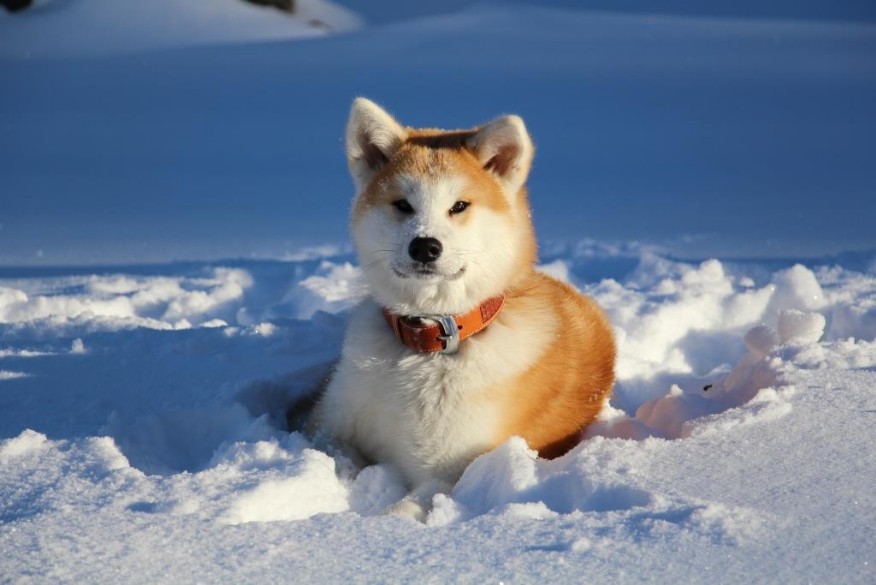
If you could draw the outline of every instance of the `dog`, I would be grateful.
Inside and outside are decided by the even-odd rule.
[[[410,494],[386,511],[424,520],[437,493],[448,493],[471,461],[513,436],[521,436],[544,458],[562,455],[579,442],[582,430],[593,421],[608,398],[614,382],[615,343],[609,321],[594,301],[563,283],[535,269],[537,250],[525,185],[535,148],[520,116],[504,116],[475,129],[447,131],[404,127],[372,101],[358,97],[353,103],[346,129],[346,155],[356,190],[351,213],[351,232],[370,295],[352,313],[339,361],[312,414],[311,427],[343,445],[359,466],[374,462],[393,465],[409,485]]]

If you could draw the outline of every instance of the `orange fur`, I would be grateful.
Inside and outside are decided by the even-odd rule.
[[[461,131],[443,132],[436,130],[424,130],[408,129],[409,135],[407,139],[389,161],[375,176],[370,185],[357,200],[353,212],[354,219],[370,207],[391,202],[399,197],[396,185],[386,179],[403,174],[422,177],[437,176],[451,172],[464,175],[471,183],[472,189],[469,195],[478,203],[500,212],[508,212],[509,205],[499,186],[483,169],[474,156],[463,146],[463,141],[473,135],[474,131]]]
[[[580,440],[581,431],[595,419],[610,393],[614,380],[615,345],[610,325],[604,314],[593,300],[580,294],[570,287],[548,276],[531,271],[518,287],[509,292],[507,311],[524,314],[529,319],[544,318],[543,313],[548,308],[553,314],[553,341],[538,361],[521,375],[490,390],[488,394],[503,405],[505,423],[496,438],[496,446],[512,436],[522,436],[542,457],[553,458],[563,454]]]

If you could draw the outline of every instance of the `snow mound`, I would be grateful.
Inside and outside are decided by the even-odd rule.
[[[41,0],[30,10],[13,16],[0,11],[0,35],[5,40],[0,46],[0,58],[48,58],[62,59],[152,51],[172,48],[287,39],[320,37],[330,33],[354,30],[362,26],[362,20],[353,13],[327,0],[297,0],[295,16],[233,0],[151,0],[147,3],[128,0],[78,0],[71,2],[60,0]]]
[[[7,464],[13,459],[20,456],[40,451],[47,445],[47,437],[43,434],[27,429],[23,433],[17,437],[4,441],[0,445],[0,463]]]
[[[832,338],[857,334],[865,339],[876,337],[876,329],[870,327],[872,301],[869,297],[874,281],[873,276],[857,273],[824,278],[826,289],[820,284],[815,271],[800,264],[773,273],[759,286],[748,275],[735,273],[717,260],[710,260],[695,266],[647,253],[624,285],[610,278],[594,285],[578,284],[605,307],[615,325],[619,346],[617,398],[615,404],[628,412],[656,395],[654,390],[670,388],[673,380],[681,392],[696,392],[729,372],[730,365],[743,358],[743,348],[751,353],[750,361],[767,354],[778,344],[811,344],[826,334]],[[694,408],[693,401],[686,401],[685,406]],[[741,396],[743,401],[753,394]],[[744,338],[744,346],[737,341]]]
[[[792,309],[779,312],[777,330],[780,341],[784,343],[804,345],[816,342],[823,336],[826,320],[824,316],[818,313],[806,312]]]
[[[309,318],[319,311],[335,313],[350,308],[366,296],[367,290],[359,268],[348,262],[338,264],[324,260],[319,266],[316,273],[302,280],[285,300],[298,307],[297,317],[302,318]]]
[[[62,511],[71,506],[90,511],[98,510],[107,504],[106,500],[91,500],[95,489],[101,492],[120,493],[143,475],[130,467],[127,460],[109,437],[94,437],[72,440],[51,441],[43,434],[28,430],[14,438],[0,442],[0,521],[6,522],[18,518],[25,518],[53,511]]]
[[[335,460],[324,453],[306,448],[299,457],[292,461],[278,478],[262,479],[252,488],[236,495],[228,510],[218,521],[229,524],[287,520],[302,520],[319,513],[336,513],[348,510],[348,489],[338,482],[335,473]]]
[[[157,329],[185,329],[200,324],[213,325],[217,316],[230,317],[226,309],[243,298],[245,290],[252,285],[252,279],[245,270],[217,268],[204,277],[189,278],[179,277],[135,277],[123,275],[72,277],[50,282],[21,282],[21,289],[0,288],[0,323],[4,323],[53,330],[84,326],[91,330],[115,330],[142,327]],[[43,290],[47,285],[51,291]]]
[[[555,518],[564,515],[600,514],[625,519],[629,530],[637,532],[647,531],[655,520],[668,523],[673,531],[692,533],[716,542],[739,543],[757,534],[764,519],[762,515],[752,510],[710,502],[697,498],[683,498],[646,489],[637,478],[637,470],[629,465],[628,452],[631,446],[609,447],[598,438],[561,459],[554,461],[540,460],[521,438],[512,438],[495,450],[480,457],[468,467],[450,496],[436,496],[434,509],[426,523],[434,527],[465,521],[482,514],[541,519]],[[576,541],[569,546],[578,550],[590,548],[589,541]]]

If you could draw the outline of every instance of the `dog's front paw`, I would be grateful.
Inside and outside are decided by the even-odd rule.
[[[425,482],[419,485],[404,498],[391,505],[383,511],[385,514],[414,519],[420,522],[425,523],[427,517],[432,508],[432,503],[436,494],[441,493],[449,493],[453,485],[443,480],[433,479]]]
[[[428,511],[422,504],[409,497],[406,497],[389,506],[384,510],[384,514],[400,517],[412,519],[422,523],[425,522]]]

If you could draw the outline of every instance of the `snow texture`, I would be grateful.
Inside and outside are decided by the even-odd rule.
[[[3,280],[0,367],[4,404],[0,422],[0,540],[3,574],[23,580],[169,582],[192,580],[191,565],[198,562],[197,580],[259,580],[293,573],[306,580],[333,581],[493,580],[574,582],[586,567],[593,582],[634,581],[659,575],[696,582],[717,571],[725,582],[814,579],[865,582],[873,577],[869,545],[875,508],[868,470],[875,464],[870,431],[876,351],[872,296],[876,275],[831,267],[793,265],[773,272],[759,285],[741,264],[732,268],[715,259],[692,265],[646,253],[626,278],[587,282],[579,277],[574,253],[545,265],[600,301],[612,316],[620,342],[618,381],[612,403],[573,451],[554,461],[541,460],[517,437],[473,462],[450,494],[437,496],[425,526],[380,514],[407,490],[393,469],[378,464],[357,472],[342,455],[320,451],[299,433],[284,430],[284,406],[320,385],[339,350],[347,308],[362,296],[358,270],[345,255],[294,261],[241,263],[235,267],[165,266],[167,274],[144,275],[128,269],[98,276],[86,273]],[[849,327],[861,337],[843,337]]]
[[[447,2],[438,7],[393,0],[361,7],[372,26],[340,6],[311,0],[293,17],[227,0],[139,2],[37,0],[31,12],[0,16],[0,69],[10,82],[0,98],[0,450],[0,583],[362,582],[587,583],[876,583],[873,425],[876,415],[876,267],[872,222],[876,17],[844,3],[736,3],[711,9],[682,2],[656,9],[630,2],[621,13],[590,11],[599,2]],[[343,233],[351,191],[338,141],[348,103],[357,93],[390,100],[404,122],[454,126],[477,123],[504,111],[520,111],[539,142],[531,189],[541,241],[541,269],[596,298],[612,319],[619,344],[618,379],[611,402],[573,450],[555,461],[541,460],[517,437],[474,460],[449,494],[437,495],[425,525],[381,513],[407,491],[395,469],[377,464],[358,471],[346,457],[285,428],[285,407],[321,386],[338,356],[349,309],[367,293]]]

